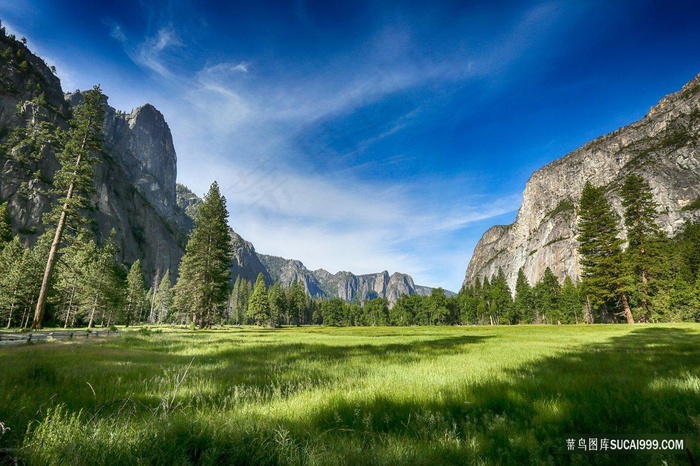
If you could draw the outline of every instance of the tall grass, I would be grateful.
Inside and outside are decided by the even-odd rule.
[[[135,332],[113,339],[0,348],[0,422],[11,429],[0,435],[0,447],[17,448],[15,455],[31,464],[532,464],[647,463],[688,464],[687,454],[588,454],[567,452],[566,439],[577,435],[652,434],[680,434],[696,459],[700,458],[700,327],[692,325],[658,326],[539,326],[488,328],[312,328],[261,330],[252,328],[211,331],[165,330],[161,333]]]

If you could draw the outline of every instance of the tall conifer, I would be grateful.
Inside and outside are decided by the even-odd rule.
[[[196,214],[194,229],[186,247],[186,251],[181,263],[178,281],[175,287],[175,305],[180,311],[192,316],[199,324],[200,328],[211,327],[212,319],[224,310],[229,297],[230,266],[232,251],[227,220],[228,214],[224,197],[220,192],[218,185],[215,181],[211,186]]]
[[[634,293],[641,308],[643,320],[647,320],[650,316],[649,304],[651,299],[658,290],[660,281],[664,278],[665,272],[666,259],[663,248],[666,238],[656,223],[657,205],[653,198],[649,184],[645,179],[637,175],[632,174],[627,176],[620,192],[622,199],[622,204],[625,208],[624,215],[624,221],[627,232],[628,247],[625,253],[630,282]]]
[[[76,108],[64,149],[57,156],[62,168],[55,174],[54,187],[63,191],[63,196],[57,206],[48,216],[49,222],[56,225],[53,238],[49,252],[31,328],[41,328],[49,286],[59,249],[66,226],[79,217],[79,210],[87,207],[88,201],[86,194],[92,190],[94,177],[93,166],[96,160],[95,152],[100,151],[102,146],[102,129],[104,118],[101,88],[97,85],[92,90],[84,93],[84,103]]]
[[[610,204],[605,197],[601,188],[595,187],[588,181],[583,189],[579,206],[578,236],[579,246],[578,251],[581,256],[580,262],[582,270],[582,291],[589,306],[598,311],[599,318],[609,310],[616,308],[619,302],[623,309],[622,313],[629,324],[634,322],[627,296],[628,289],[623,270],[622,242],[619,238],[618,219]]]

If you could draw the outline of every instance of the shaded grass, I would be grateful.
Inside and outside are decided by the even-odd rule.
[[[688,464],[685,454],[593,455],[566,452],[566,439],[574,436],[625,434],[681,434],[697,459],[700,434],[700,327],[694,325],[659,326],[539,326],[488,328],[308,328],[275,330],[171,331],[148,335],[131,333],[117,339],[13,347],[0,350],[0,401],[0,421],[12,429],[0,437],[0,446],[18,447],[22,458],[35,464],[273,464],[528,464],[649,463]],[[191,367],[179,386],[188,363]]]

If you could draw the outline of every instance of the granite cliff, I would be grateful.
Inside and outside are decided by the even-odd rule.
[[[536,171],[527,183],[523,195],[523,201],[513,225],[495,226],[486,231],[478,243],[467,269],[464,285],[471,283],[477,278],[491,277],[502,267],[513,290],[518,271],[521,267],[532,285],[539,280],[548,266],[561,280],[567,275],[575,279],[579,277],[580,271],[576,237],[577,206],[584,184],[588,181],[597,186],[605,186],[607,195],[622,222],[622,208],[618,191],[625,177],[634,172],[649,181],[654,199],[659,205],[657,221],[664,231],[673,237],[689,219],[700,219],[700,74],[677,92],[666,96],[639,121],[593,141]]]
[[[105,99],[104,148],[95,167],[95,190],[91,200],[93,208],[86,213],[96,234],[105,237],[114,229],[120,246],[121,259],[128,264],[140,258],[148,275],[157,269],[176,269],[182,255],[187,233],[181,226],[185,223],[182,213],[175,203],[176,156],[170,131],[162,115],[149,104],[127,114],[110,107]],[[30,145],[12,140],[19,130],[29,135],[43,124],[49,123],[63,129],[67,128],[72,106],[81,102],[83,98],[80,92],[64,95],[59,80],[42,60],[31,53],[24,44],[3,34],[1,43],[3,59],[0,71],[0,142],[4,144],[0,156],[0,199],[7,201],[14,231],[19,233],[23,240],[31,243],[45,230],[41,220],[55,198],[51,191],[51,181],[59,167],[52,144],[39,144],[32,153]]]

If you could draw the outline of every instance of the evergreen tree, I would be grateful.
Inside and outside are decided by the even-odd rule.
[[[232,252],[227,221],[228,214],[225,204],[225,199],[220,193],[218,185],[215,181],[211,186],[197,212],[194,229],[188,242],[180,268],[180,274],[175,289],[175,306],[186,315],[192,315],[194,321],[198,321],[200,328],[211,327],[212,319],[224,310],[229,296],[230,266]]]
[[[677,276],[672,285],[669,295],[669,311],[666,315],[664,321],[671,322],[694,321],[697,314],[697,308],[694,307],[695,299],[693,286],[687,283],[682,276]]]
[[[474,285],[463,289],[458,295],[459,311],[459,323],[463,325],[472,325],[477,324],[477,310],[480,299],[476,294]]]
[[[54,188],[64,190],[60,202],[47,218],[47,221],[56,225],[54,234],[48,256],[31,328],[37,329],[41,327],[51,279],[58,252],[66,226],[78,219],[80,210],[88,206],[88,198],[86,194],[92,190],[94,177],[93,166],[96,160],[94,153],[101,150],[102,130],[104,118],[102,105],[102,94],[98,85],[91,90],[84,93],[84,103],[75,109],[64,150],[57,154],[61,167],[54,177]]]
[[[402,294],[393,307],[389,311],[389,316],[391,325],[401,326],[416,325],[416,315],[419,314],[419,310],[422,301],[421,296],[414,294],[410,295]]]
[[[491,286],[488,278],[485,276],[482,283],[477,279],[475,287],[479,301],[477,305],[477,325],[483,325],[488,324],[493,325],[493,321],[491,317],[490,304],[490,292]]]
[[[675,252],[673,260],[676,265],[676,274],[680,274],[687,283],[694,283],[700,275],[700,222],[688,222],[674,240],[675,248]]]
[[[13,233],[11,228],[11,224],[9,214],[7,207],[7,203],[0,203],[0,250],[8,243],[12,241],[13,237]]]
[[[526,277],[522,268],[518,272],[515,289],[516,293],[513,309],[514,309],[513,315],[509,322],[512,324],[519,323],[532,323],[533,319],[533,313],[535,308],[534,303],[534,298],[532,289]]]
[[[363,309],[363,313],[365,316],[365,325],[374,326],[383,326],[388,325],[389,315],[388,302],[386,298],[378,297],[364,303]]]
[[[174,298],[170,276],[168,268],[158,284],[153,299],[153,323],[164,323],[168,319],[172,312]]]
[[[86,279],[81,291],[82,311],[88,322],[88,329],[99,323],[104,326],[106,318],[108,323],[115,317],[114,313],[119,311],[124,304],[125,286],[125,279],[121,265],[116,260],[116,255],[118,251],[113,230],[103,247],[98,247],[92,239],[88,244],[88,253],[90,257]]]
[[[553,273],[549,267],[547,267],[541,280],[533,287],[534,304],[537,314],[537,323],[546,323],[555,324],[560,323],[562,317],[559,310],[559,300],[561,288],[557,278]]]
[[[24,267],[26,259],[25,251],[20,242],[18,237],[14,237],[0,252],[0,306],[1,316],[7,320],[6,328],[10,328],[13,323],[13,319],[17,319],[17,312],[22,300],[23,288],[23,278],[22,270]]]
[[[608,310],[616,308],[618,300],[622,305],[622,313],[630,324],[634,322],[627,296],[628,288],[623,271],[623,259],[621,247],[622,242],[618,237],[618,219],[611,206],[605,197],[601,188],[593,187],[588,181],[583,189],[579,205],[578,240],[580,244],[578,249],[582,271],[582,291],[588,306],[597,312],[599,319],[604,318]]]
[[[653,199],[650,186],[645,179],[637,175],[632,174],[627,176],[620,192],[624,210],[624,221],[627,232],[628,246],[626,252],[627,267],[629,276],[628,280],[635,298],[640,303],[642,320],[647,321],[650,315],[649,304],[654,294],[658,291],[659,283],[664,276],[666,262],[663,247],[666,239],[656,223],[657,205]]]
[[[497,325],[501,323],[501,319],[508,320],[513,311],[513,305],[512,294],[503,271],[500,267],[496,276],[492,280],[489,291],[489,320],[492,325]]]
[[[303,323],[302,319],[306,305],[306,294],[304,286],[299,280],[294,280],[288,290],[288,310],[290,317],[291,323],[298,326]]]
[[[241,309],[239,298],[240,295],[241,279],[240,275],[238,275],[234,283],[229,299],[230,317],[233,323],[237,325],[243,324],[243,319],[241,318],[244,314],[239,313],[240,307]]]
[[[127,278],[127,296],[126,301],[125,324],[127,328],[135,317],[139,318],[145,310],[147,305],[147,300],[145,286],[145,282],[142,271],[140,260],[136,260],[130,269]]]
[[[694,286],[693,297],[693,307],[694,311],[692,321],[696,322],[700,322],[700,277],[698,277],[695,282]]]
[[[93,245],[86,231],[81,231],[63,251],[61,258],[57,263],[58,272],[55,287],[59,301],[56,319],[63,323],[65,329],[76,320],[76,312],[81,306],[80,298],[86,294],[85,289],[89,286],[92,279],[90,272],[91,263],[94,258]]]
[[[559,299],[559,306],[562,322],[567,324],[574,323],[578,324],[582,319],[582,307],[579,292],[577,285],[573,282],[569,276],[566,276],[561,291]]]
[[[255,323],[259,326],[267,324],[271,326],[271,310],[267,291],[263,274],[259,272],[252,295],[250,297],[248,307],[248,316],[252,318]]]
[[[276,282],[268,289],[268,301],[269,299],[271,317],[270,322],[270,327],[276,327],[280,326],[287,312],[287,302],[286,295],[280,284]]]
[[[323,325],[330,326],[342,326],[347,325],[348,321],[347,310],[347,305],[341,298],[333,298],[322,302],[320,308],[323,321]]]

